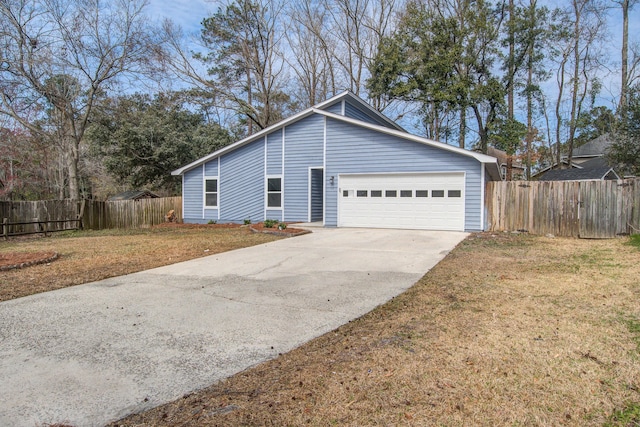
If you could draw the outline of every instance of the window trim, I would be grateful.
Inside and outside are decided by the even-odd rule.
[[[266,210],[283,210],[284,198],[283,175],[267,175],[265,178],[265,197],[264,202]],[[280,191],[269,191],[269,179],[280,179]],[[269,194],[280,194],[280,206],[269,206]]]
[[[220,204],[219,195],[220,191],[220,183],[219,176],[205,176],[203,182],[203,205],[204,209],[218,209]],[[216,192],[207,192],[207,182],[212,180],[216,180]],[[216,194],[216,206],[211,205],[207,205],[207,194]]]

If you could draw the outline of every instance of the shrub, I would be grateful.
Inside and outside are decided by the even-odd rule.
[[[249,219],[244,219],[244,225],[249,225],[251,224],[251,220]]]
[[[276,227],[277,224],[278,226],[278,221],[273,219],[266,219],[263,224],[264,224],[264,227],[268,228],[272,228]]]
[[[287,228],[287,227],[286,223],[282,222],[280,222],[278,226],[278,227],[279,230],[283,230]]]

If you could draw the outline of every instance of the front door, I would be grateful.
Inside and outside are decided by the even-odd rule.
[[[324,176],[323,169],[319,168],[310,169],[310,211],[309,220],[312,222],[323,221],[323,214],[324,208],[323,204],[324,184]]]

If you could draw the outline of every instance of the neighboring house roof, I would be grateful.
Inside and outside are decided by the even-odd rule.
[[[613,143],[610,134],[604,134],[576,148],[573,151],[572,158],[588,157],[597,157],[604,156],[609,148]]]
[[[557,163],[543,169],[534,174],[534,178],[541,181],[562,180],[588,180],[619,179],[619,177],[608,163],[605,155],[613,143],[610,134],[604,134],[592,140],[573,150],[571,167],[567,169],[558,169]],[[568,167],[568,159],[564,156],[561,160],[562,167]]]
[[[508,160],[508,156],[506,152],[491,146],[487,146],[487,155],[492,156],[498,159],[499,163],[502,165],[506,165]],[[520,159],[516,159],[514,155],[513,157],[512,168],[516,169],[520,169],[524,170],[525,168]]]
[[[608,164],[603,166],[596,166],[587,168],[577,167],[569,169],[561,169],[549,170],[542,174],[538,178],[539,181],[562,181],[585,180],[606,180],[619,179],[619,177]]]
[[[191,163],[173,171],[171,175],[180,175],[211,160],[261,138],[268,134],[314,114],[318,114],[333,119],[401,138],[471,157],[486,165],[492,179],[501,180],[497,158],[450,145],[411,134],[405,131],[391,120],[387,118],[358,97],[347,91],[337,96],[268,127],[257,133],[237,142],[216,151]],[[376,114],[392,127],[388,127],[365,122],[323,110],[344,98],[354,100],[371,112]]]
[[[149,191],[145,190],[130,190],[115,195],[108,198],[109,201],[126,200],[135,200],[151,198],[158,198],[159,196]]]

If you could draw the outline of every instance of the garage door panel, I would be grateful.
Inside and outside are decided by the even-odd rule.
[[[401,228],[446,230],[464,230],[464,173],[429,173],[427,174],[387,174],[343,175],[339,177],[340,188],[338,206],[339,226],[350,227]],[[342,194],[346,190],[347,198]],[[359,194],[367,197],[356,197]],[[372,197],[379,194],[383,197]]]

